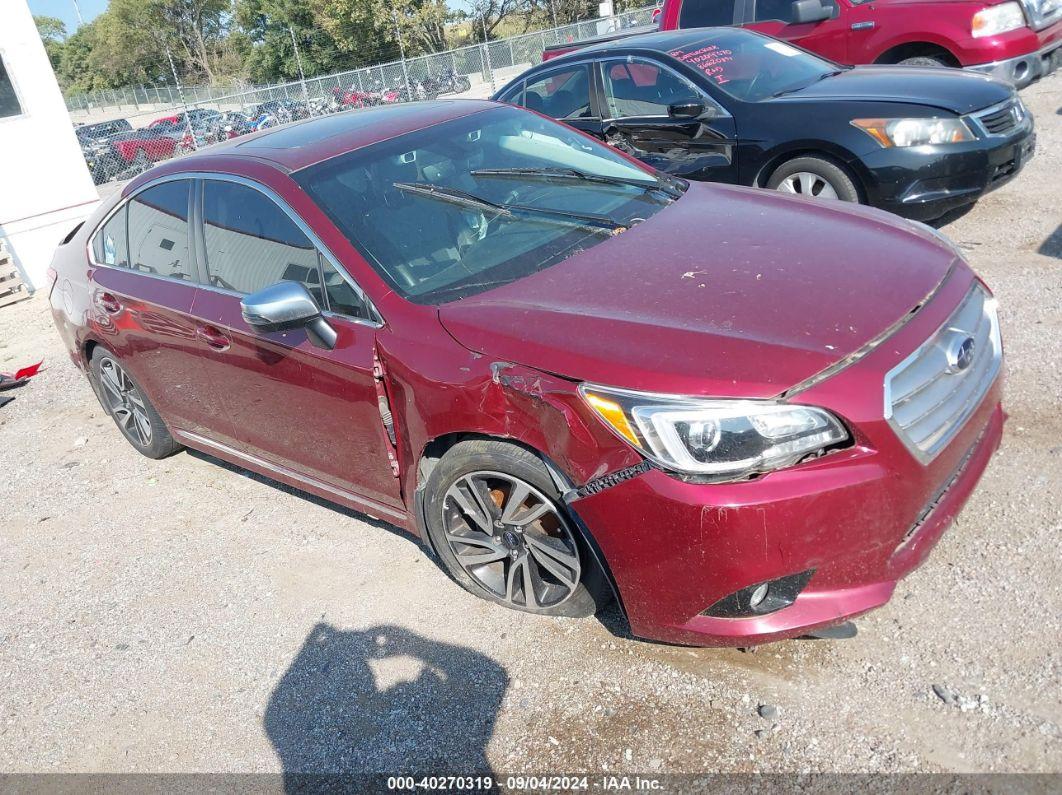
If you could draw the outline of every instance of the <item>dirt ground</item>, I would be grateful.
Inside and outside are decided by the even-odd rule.
[[[723,771],[1062,771],[1062,576],[1059,572],[1062,499],[1062,75],[1022,92],[1039,123],[1039,152],[1023,174],[947,229],[1000,298],[1007,349],[1007,433],[1001,450],[959,520],[923,567],[901,583],[891,604],[859,620],[859,636],[848,641],[787,641],[749,652],[659,646],[627,638],[615,613],[582,621],[538,618],[497,608],[456,588],[411,539],[384,524],[327,505],[203,455],[187,452],[158,463],[141,457],[124,442],[59,344],[43,296],[0,310],[0,370],[45,358],[47,368],[0,413],[0,771],[381,771],[648,773]],[[778,708],[772,719],[759,716],[761,704]]]

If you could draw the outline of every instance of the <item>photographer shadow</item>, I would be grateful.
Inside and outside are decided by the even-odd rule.
[[[316,625],[272,694],[264,716],[264,728],[282,763],[287,793],[342,789],[352,784],[362,791],[381,789],[380,782],[360,778],[364,775],[493,775],[486,751],[509,679],[505,669],[486,655],[464,647],[438,642],[396,626],[378,626],[362,631],[342,631],[322,622]]]

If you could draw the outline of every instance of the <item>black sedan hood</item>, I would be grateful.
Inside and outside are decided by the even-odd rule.
[[[812,100],[876,101],[923,105],[942,109],[961,115],[986,108],[1006,100],[1013,94],[1013,88],[993,78],[956,69],[897,66],[860,66],[847,69],[780,98],[775,101]]]

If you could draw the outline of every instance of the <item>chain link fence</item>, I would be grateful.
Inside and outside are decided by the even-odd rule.
[[[97,185],[130,178],[160,161],[215,143],[287,122],[356,108],[443,97],[486,97],[531,66],[540,62],[546,47],[650,24],[652,6],[612,17],[593,20],[437,53],[289,83],[254,87],[235,92],[206,87],[130,89],[79,99],[88,105],[70,109],[86,161]],[[91,104],[103,101],[110,103],[102,107]]]

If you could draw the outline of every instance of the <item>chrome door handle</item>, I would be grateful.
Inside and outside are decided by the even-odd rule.
[[[97,293],[95,303],[101,309],[108,314],[113,315],[117,315],[122,311],[123,307],[120,301],[113,295],[107,292]]]
[[[213,349],[220,351],[224,351],[228,349],[230,345],[230,340],[221,330],[211,325],[199,325],[196,330],[197,336]]]
[[[862,22],[854,23],[850,26],[851,30],[864,30],[873,29],[875,26],[875,22],[871,21]]]

